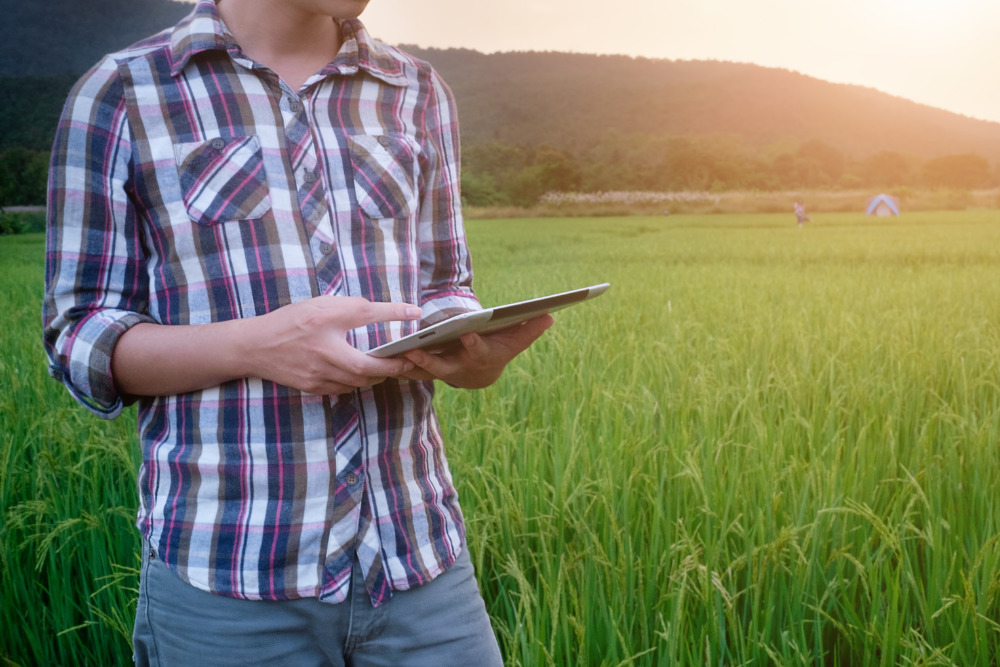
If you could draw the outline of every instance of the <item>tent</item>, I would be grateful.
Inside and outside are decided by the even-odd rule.
[[[883,217],[893,215],[900,216],[899,199],[890,195],[884,194],[879,194],[869,200],[866,210],[866,215],[873,215]]]

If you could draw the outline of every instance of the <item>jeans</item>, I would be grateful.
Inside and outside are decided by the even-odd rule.
[[[453,566],[434,580],[411,590],[394,592],[393,597],[376,608],[371,605],[359,568],[355,566],[348,600],[336,605],[311,598],[280,601],[251,601],[219,596],[193,587],[176,576],[161,560],[150,556],[151,548],[143,543],[139,598],[133,640],[136,665],[199,666],[251,665],[404,666],[502,666],[501,656],[474,574],[474,568],[465,548]]]

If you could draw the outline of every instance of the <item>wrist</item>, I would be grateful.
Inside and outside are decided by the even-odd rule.
[[[223,361],[220,371],[231,379],[251,377],[261,377],[262,363],[268,357],[265,349],[267,337],[261,333],[266,328],[264,320],[265,316],[251,318],[230,320],[222,324],[221,336],[218,337],[219,353],[218,358]]]

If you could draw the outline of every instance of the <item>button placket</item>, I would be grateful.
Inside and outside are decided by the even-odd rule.
[[[281,106],[288,152],[292,157],[292,173],[302,220],[309,242],[315,273],[316,285],[320,294],[337,293],[343,283],[339,258],[335,245],[335,233],[333,228],[320,159],[311,130],[306,106],[309,101],[301,99],[291,92],[286,91]]]
[[[298,200],[303,219],[313,230],[319,226],[323,218],[327,214],[326,195],[319,168],[319,162],[304,103],[292,94],[286,92],[283,107],[292,114],[284,113],[285,138],[289,146],[289,154],[293,156],[292,171],[298,196]]]
[[[310,242],[310,247],[313,253],[319,294],[335,293],[341,283],[340,264],[339,258],[334,240],[323,235],[318,238],[314,237]]]

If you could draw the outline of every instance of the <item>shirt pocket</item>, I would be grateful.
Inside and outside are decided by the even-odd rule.
[[[272,207],[259,137],[251,135],[227,139],[219,137],[203,142],[176,144],[175,156],[184,203],[191,219],[202,225],[214,225],[226,222],[261,218]]]
[[[348,135],[348,142],[356,197],[360,207],[370,218],[408,218],[414,207],[415,190],[414,185],[414,150],[409,139],[401,135]]]

